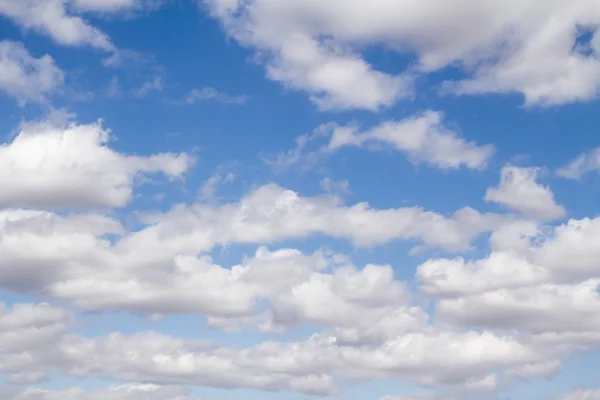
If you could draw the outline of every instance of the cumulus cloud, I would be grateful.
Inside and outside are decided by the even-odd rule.
[[[328,1],[325,5],[318,2],[297,0],[282,2],[266,0],[237,1],[227,0],[202,0],[201,4],[222,24],[226,32],[242,44],[257,50],[267,69],[267,76],[288,86],[308,92],[316,103],[325,108],[335,107],[375,109],[390,105],[399,97],[411,95],[411,76],[425,74],[451,66],[458,66],[466,76],[462,80],[445,82],[443,92],[460,94],[499,93],[521,93],[527,105],[553,105],[593,99],[597,95],[600,82],[599,44],[597,29],[600,19],[598,3],[593,0],[570,2],[531,0],[512,0],[505,2],[484,1],[474,8],[470,0],[461,0],[355,1],[350,5],[344,0]],[[366,47],[379,45],[408,57],[416,56],[417,62],[396,76],[378,71],[359,53]],[[593,38],[589,43],[579,43],[581,29],[589,30]]]
[[[326,330],[307,339],[293,342],[266,341],[249,347],[232,347],[176,338],[150,332],[127,335],[116,332],[104,337],[89,338],[68,332],[75,322],[71,313],[43,304],[17,305],[0,313],[0,354],[0,370],[13,374],[15,380],[41,372],[56,371],[78,376],[106,376],[121,380],[280,391],[290,389],[308,394],[333,395],[337,392],[335,381],[338,377],[356,380],[383,379],[404,379],[426,387],[453,385],[468,390],[494,390],[502,384],[498,372],[523,379],[554,375],[560,367],[559,359],[573,352],[599,345],[600,303],[596,289],[598,285],[593,228],[591,221],[572,221],[537,239],[531,231],[525,239],[503,241],[503,254],[465,266],[463,260],[428,262],[419,268],[417,275],[426,294],[439,297],[435,324],[424,310],[413,304],[407,282],[397,280],[390,266],[367,265],[358,269],[340,254],[321,252],[309,255],[290,249],[271,251],[261,247],[253,257],[227,269],[214,264],[209,258],[187,255],[173,242],[163,247],[127,236],[112,243],[103,238],[106,232],[120,232],[119,224],[100,216],[57,217],[46,212],[14,211],[4,214],[0,250],[1,279],[5,289],[21,290],[17,282],[29,282],[29,290],[40,290],[47,296],[71,299],[83,306],[100,309],[115,308],[150,313],[192,312],[207,315],[210,326],[224,329],[257,327],[268,332],[300,325],[322,325]],[[552,252],[560,251],[566,256],[574,249],[581,253],[579,278],[572,283],[571,264],[550,264],[562,261]],[[508,229],[518,236],[524,230]],[[590,247],[582,251],[586,237]],[[39,251],[29,252],[33,242]],[[132,246],[144,242],[149,248]],[[34,275],[42,267],[47,273]],[[521,240],[530,240],[525,248]]]
[[[514,337],[472,332],[436,332],[432,330],[404,334],[374,345],[349,345],[339,342],[334,334],[315,335],[304,341],[286,343],[269,341],[248,347],[231,347],[192,340],[179,339],[152,332],[144,332],[128,335],[115,332],[103,337],[88,338],[67,332],[73,322],[69,313],[45,304],[20,304],[0,315],[0,325],[5,328],[0,335],[0,370],[10,373],[21,373],[41,368],[82,377],[102,376],[127,381],[158,381],[169,384],[188,384],[227,388],[251,388],[273,391],[290,389],[308,394],[329,395],[336,393],[334,377],[344,377],[357,380],[403,378],[424,386],[471,382],[478,376],[484,379],[487,371],[534,362],[541,356],[533,347],[519,343]],[[162,390],[151,385],[116,387],[114,395],[124,395],[128,390]],[[23,310],[33,311],[32,315],[25,319]],[[75,395],[88,395],[73,388]]]
[[[52,57],[46,54],[37,59],[31,55],[21,43],[5,40],[0,41],[0,90],[13,97],[23,105],[28,102],[40,102],[45,101],[50,94],[61,87],[64,81],[64,73],[55,63]]]
[[[327,124],[319,127],[310,135],[305,135],[298,138],[296,148],[279,155],[277,159],[268,163],[278,167],[286,167],[298,164],[313,164],[317,162],[323,157],[338,151],[343,148],[352,146],[372,150],[381,150],[392,149],[406,154],[412,163],[426,163],[441,169],[457,169],[461,167],[473,169],[483,169],[494,153],[494,147],[490,145],[479,145],[473,142],[466,141],[444,125],[442,112],[427,111],[421,114],[398,121],[387,121],[362,133],[356,125],[339,126],[335,124]],[[328,143],[315,150],[309,150],[310,144],[323,138],[328,138]]]
[[[17,207],[45,208],[122,207],[130,201],[135,178],[141,174],[163,174],[172,179],[180,178],[192,165],[192,158],[186,154],[161,153],[146,157],[118,153],[109,147],[110,132],[104,128],[100,122],[81,125],[71,122],[48,119],[43,121],[22,124],[17,134],[12,141],[0,145],[0,185],[3,189],[0,194],[0,208]]]
[[[182,210],[136,232],[127,234],[119,222],[103,216],[94,214],[65,216],[39,211],[12,210],[0,213],[0,272],[0,288],[25,293],[40,293],[70,300],[87,309],[117,308],[150,315],[197,312],[210,316],[213,326],[227,325],[232,317],[243,321],[249,317],[264,330],[274,330],[307,323],[326,326],[333,322],[347,329],[348,340],[370,340],[427,318],[409,305],[405,287],[394,280],[392,267],[371,265],[358,269],[339,255],[320,252],[309,255],[290,249],[271,252],[261,247],[253,257],[236,266],[222,267],[213,263],[210,257],[196,254],[209,251],[219,243],[254,243],[309,235],[310,229],[298,232],[296,219],[288,220],[283,214],[277,230],[263,226],[256,215],[249,214],[248,202],[243,203],[244,215],[232,208],[240,206],[204,206],[205,214],[190,214]],[[354,325],[355,313],[368,313],[361,326]],[[265,316],[263,307],[256,307],[263,298],[271,303]],[[452,225],[457,222],[441,220],[440,230],[445,223]],[[471,229],[470,219],[465,219],[465,229]],[[298,215],[309,223],[310,215]],[[391,231],[388,240],[401,233]],[[341,213],[340,220],[354,217]],[[367,233],[367,226],[361,225],[362,234]],[[45,274],[36,274],[39,268],[44,268]],[[255,219],[250,224],[242,222],[249,218]],[[38,250],[33,253],[28,250],[34,245]],[[380,225],[377,219],[372,217],[372,223]],[[187,226],[181,224],[181,218],[188,222]],[[336,211],[324,209],[327,215]],[[453,240],[456,233],[451,230],[450,236]],[[275,207],[271,212],[282,213]],[[113,235],[112,243],[106,236]]]
[[[498,331],[518,331],[524,334],[532,334],[531,341],[544,348],[544,353],[549,355],[554,352],[579,350],[600,345],[600,296],[598,290],[600,278],[597,249],[598,219],[573,220],[555,227],[541,227],[537,231],[511,228],[502,233],[501,245],[485,258],[466,262],[462,258],[430,260],[419,266],[417,274],[423,292],[439,299],[436,308],[436,318],[440,321],[471,328],[476,327]],[[515,369],[510,372],[520,377],[529,377],[534,374],[549,376],[558,371],[560,365],[554,360],[550,359],[543,363]],[[516,236],[512,241],[506,238],[511,234]]]
[[[565,214],[565,208],[555,202],[554,195],[549,186],[543,186],[537,182],[538,168],[525,168],[513,166],[505,166],[501,172],[500,186],[488,188],[484,197],[485,201],[498,203],[510,209],[517,211],[534,218],[543,219],[554,219],[563,217]]]

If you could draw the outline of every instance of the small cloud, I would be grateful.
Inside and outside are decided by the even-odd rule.
[[[106,90],[105,95],[110,98],[117,98],[122,96],[122,91],[120,82],[118,78],[119,77],[114,76],[110,81]]]
[[[345,180],[336,181],[328,177],[324,177],[320,182],[320,187],[327,193],[331,195],[340,196],[346,195],[350,193],[349,186],[349,181]]]
[[[250,98],[246,95],[230,95],[226,93],[218,91],[218,90],[211,87],[207,87],[200,89],[192,89],[188,95],[183,101],[184,103],[189,104],[194,104],[198,101],[205,100],[214,100],[222,103],[231,104],[245,104]]]
[[[164,90],[164,85],[162,77],[156,77],[150,81],[145,82],[142,86],[138,88],[133,90],[134,96],[141,98],[147,96],[150,92],[154,91],[161,92]]]
[[[199,198],[205,201],[209,201],[214,200],[219,187],[225,184],[233,182],[237,176],[232,172],[225,172],[224,167],[220,166],[210,178],[206,180],[204,184],[199,188],[198,194]]]

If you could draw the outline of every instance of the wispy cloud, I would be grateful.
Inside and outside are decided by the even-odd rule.
[[[199,101],[212,100],[228,104],[245,104],[250,98],[246,95],[231,95],[211,87],[205,87],[201,89],[192,89],[187,96],[184,98],[183,103],[188,104],[194,104]]]

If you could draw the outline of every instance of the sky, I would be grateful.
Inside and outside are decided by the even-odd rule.
[[[598,98],[600,86],[600,2],[587,0],[0,0],[0,399],[11,400],[599,400],[600,334],[600,154]]]

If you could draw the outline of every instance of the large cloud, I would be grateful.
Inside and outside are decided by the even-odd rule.
[[[201,385],[228,388],[253,388],[271,391],[290,389],[305,393],[326,395],[336,393],[335,376],[361,380],[373,379],[404,378],[424,386],[472,382],[473,377],[485,377],[489,371],[500,368],[516,367],[545,357],[532,347],[518,342],[514,337],[472,332],[438,332],[430,328],[396,337],[374,345],[350,345],[339,343],[335,335],[315,335],[308,340],[288,343],[268,341],[249,347],[231,347],[196,341],[179,339],[151,332],[128,335],[113,333],[104,337],[87,338],[67,332],[74,322],[69,313],[45,304],[20,304],[0,315],[0,325],[3,329],[0,339],[0,371],[17,374],[40,370],[61,372],[76,376],[103,376],[121,380]]]
[[[57,208],[122,207],[130,201],[135,178],[141,174],[152,174],[161,173],[172,179],[178,178],[192,166],[192,158],[186,154],[162,153],[145,157],[118,153],[109,147],[110,132],[102,127],[101,122],[81,125],[56,118],[57,112],[54,118],[39,122],[22,124],[17,134],[11,142],[0,144],[0,208],[21,207]]]
[[[374,109],[390,105],[398,97],[410,95],[410,77],[416,73],[427,73],[455,65],[461,67],[467,77],[463,80],[448,82],[444,85],[444,91],[461,94],[522,92],[527,104],[558,104],[591,99],[596,96],[600,81],[599,42],[596,28],[600,22],[600,7],[595,0],[572,2],[536,0],[483,1],[474,6],[471,0],[403,0],[351,1],[337,0],[325,2],[301,0],[282,1],[278,0],[202,0],[202,4],[222,23],[227,33],[244,45],[257,49],[264,57],[268,76],[287,85],[307,91],[320,106]],[[361,57],[360,50],[374,44],[417,58],[417,64],[397,76],[376,70]],[[582,30],[590,30],[595,38],[589,43],[577,43]]]

